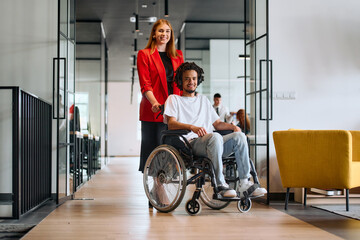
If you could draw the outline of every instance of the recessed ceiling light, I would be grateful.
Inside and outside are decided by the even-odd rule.
[[[139,22],[146,22],[153,23],[157,21],[157,17],[140,16],[139,16]],[[130,22],[134,23],[135,21],[136,23],[136,17],[130,17]]]

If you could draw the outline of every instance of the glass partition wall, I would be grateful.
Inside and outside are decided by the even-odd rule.
[[[235,112],[244,107],[244,58],[240,57],[244,55],[244,22],[201,22],[187,21],[181,35],[184,40],[184,50],[185,61],[189,61],[194,62],[203,68],[205,80],[198,88],[198,92],[208,97],[212,103],[214,93],[220,93],[222,97],[222,104],[228,107],[230,111]]]
[[[99,152],[102,132],[103,117],[106,113],[103,104],[105,97],[105,54],[107,50],[106,43],[101,21],[76,21],[75,12],[75,0],[58,0],[58,20],[59,24],[58,51],[58,57],[54,59],[54,103],[53,116],[57,123],[57,200],[59,204],[73,195],[80,186],[84,183],[104,164],[99,156]]]
[[[66,200],[72,193],[71,185],[72,177],[70,174],[70,124],[69,109],[74,104],[75,96],[74,92],[75,90],[75,29],[74,25],[75,21],[75,0],[58,0],[58,57],[54,59],[54,71],[53,118],[56,119],[57,133],[56,131],[57,153],[57,202],[60,203]]]
[[[100,158],[100,154],[99,150],[101,141],[106,149],[106,140],[107,136],[106,131],[106,121],[107,109],[106,105],[107,59],[107,49],[105,32],[101,21],[97,20],[77,20],[76,25],[76,42],[77,46],[76,53],[76,89],[75,98],[76,106],[79,110],[80,122],[80,130],[83,135],[85,144],[84,151],[86,151],[82,170],[82,182],[86,182],[93,174],[105,164],[106,158]],[[89,153],[88,144],[93,145],[91,157]]]

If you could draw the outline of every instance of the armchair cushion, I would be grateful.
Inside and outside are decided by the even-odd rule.
[[[273,135],[276,152],[282,183],[284,187],[328,188],[349,189],[360,185],[360,164],[359,160],[353,162],[353,157],[359,159],[360,153],[358,149],[360,145],[354,146],[352,139],[354,135],[360,141],[360,132],[353,133],[345,130],[290,130],[286,131],[275,131]],[[358,150],[353,151],[354,147]]]

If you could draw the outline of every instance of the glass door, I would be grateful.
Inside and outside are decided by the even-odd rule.
[[[74,103],[75,91],[74,87],[75,83],[74,79],[75,69],[75,34],[74,21],[75,0],[58,0],[58,57],[54,59],[54,78],[53,87],[54,91],[53,98],[53,118],[56,119],[57,149],[57,203],[60,203],[64,201],[73,193],[72,184],[72,177],[70,169],[70,149],[73,144],[70,137],[70,117],[69,110]]]
[[[269,122],[272,118],[272,78],[271,73],[272,63],[269,59],[268,18],[268,0],[250,0],[245,2],[245,55],[248,60],[244,61],[246,81],[245,82],[245,110],[250,118],[250,132],[249,136],[250,144],[250,156],[254,163],[257,171],[260,184],[267,189],[269,193]],[[262,199],[269,204],[269,194]]]

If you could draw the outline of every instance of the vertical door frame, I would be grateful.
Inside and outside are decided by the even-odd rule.
[[[247,96],[255,94],[254,100],[255,110],[254,115],[255,123],[253,127],[254,128],[255,142],[248,147],[255,147],[254,153],[255,153],[253,157],[256,165],[257,157],[257,146],[266,146],[266,180],[267,186],[266,186],[268,193],[266,197],[266,203],[269,204],[270,200],[270,196],[269,192],[270,188],[270,180],[269,176],[270,170],[269,158],[270,156],[269,149],[270,131],[269,133],[270,121],[270,115],[272,119],[272,103],[271,106],[271,114],[270,111],[270,98],[272,98],[272,62],[270,70],[269,64],[270,60],[269,59],[269,9],[268,0],[266,0],[266,10],[265,8],[266,16],[265,15],[266,23],[266,33],[258,37],[256,34],[256,7],[256,0],[252,0],[248,1],[249,5],[248,5],[246,0],[244,0],[244,26],[245,34],[244,49],[244,53],[245,57],[249,54],[251,59],[255,58],[254,73],[255,76],[254,81],[254,92],[247,92],[247,84],[248,74],[252,74],[247,72],[247,60],[244,61],[244,70],[245,76],[244,87],[245,109],[246,114],[249,109],[247,109]],[[256,41],[266,38],[266,59],[261,61],[265,61],[266,63],[266,118],[262,120],[266,121],[266,144],[261,144],[257,143],[257,118],[261,116],[261,111],[258,117],[257,115],[257,108],[259,104],[262,105],[262,98],[258,99],[261,101],[258,104],[257,99],[257,94],[261,94],[262,90],[261,88],[257,93],[256,85],[257,63]],[[249,13],[254,10],[255,16],[253,17],[254,23],[253,22],[254,29],[253,29],[255,36],[251,41],[247,42],[247,24],[252,23],[252,19],[247,20],[247,11],[249,8]],[[251,51],[247,54],[247,46],[251,45],[255,43],[254,56],[251,56]],[[254,2],[254,6],[250,6],[250,1]],[[254,64],[250,61],[250,67]],[[269,85],[270,78],[271,76],[271,82]],[[246,120],[245,122],[245,130],[246,128]]]
[[[66,0],[67,4],[67,9],[66,7],[67,15],[67,34],[62,33],[61,28],[61,0],[58,0],[58,11],[57,40],[57,54],[56,63],[57,69],[56,76],[54,82],[54,86],[57,85],[57,89],[58,93],[56,93],[57,97],[56,102],[56,117],[53,118],[56,119],[56,203],[61,204],[72,197],[74,191],[69,193],[67,196],[68,180],[68,149],[70,146],[68,136],[69,138],[69,130],[67,125],[68,117],[67,110],[68,84],[68,62],[69,46],[69,41],[74,44],[74,65],[75,63],[75,56],[76,42],[72,40],[69,36],[69,22],[70,6],[71,0]],[[59,155],[60,148],[66,148],[66,165],[65,196],[59,199],[59,184],[60,172],[59,174],[60,166],[60,153]],[[64,117],[60,118],[60,60],[64,60],[65,67],[64,70]],[[59,134],[60,119],[66,119],[66,143],[60,143],[60,132]],[[61,57],[61,46],[60,42],[61,37],[66,38],[66,57]],[[75,94],[75,72],[74,73],[73,90],[74,90],[73,94]],[[75,7],[76,1],[74,1],[74,9]],[[73,70],[75,71],[75,65]],[[76,19],[76,13],[75,16]]]

